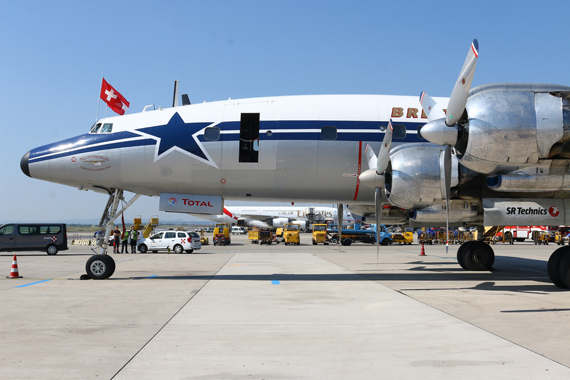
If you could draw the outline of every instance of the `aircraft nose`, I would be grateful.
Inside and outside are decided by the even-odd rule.
[[[31,178],[30,172],[29,169],[29,159],[30,151],[28,151],[22,158],[20,164],[21,169],[24,174]]]

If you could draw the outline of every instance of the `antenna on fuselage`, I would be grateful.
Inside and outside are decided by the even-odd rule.
[[[178,80],[175,80],[174,85],[173,106],[172,104],[173,107],[178,107],[179,103],[178,102]]]
[[[177,107],[179,106],[178,97],[178,84],[179,84],[178,80],[175,80],[174,86],[173,103],[173,107]],[[191,105],[191,103],[187,94],[182,94],[182,106]]]

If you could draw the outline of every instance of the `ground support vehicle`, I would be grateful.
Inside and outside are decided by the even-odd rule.
[[[300,226],[297,224],[288,223],[284,225],[284,230],[283,234],[284,240],[285,245],[292,244],[300,245]]]
[[[264,230],[254,229],[248,232],[248,238],[252,244],[272,244],[273,240],[272,233],[268,230]]]
[[[413,242],[413,232],[409,231],[403,231],[392,233],[392,241],[393,243],[406,244],[412,244]]]
[[[532,231],[532,241],[533,239],[535,245],[548,245],[548,243],[550,239],[550,235],[548,232],[544,231]]]
[[[371,230],[354,230],[342,229],[342,245],[348,246],[355,242],[368,243],[372,244],[376,242],[376,229],[373,225]],[[390,234],[386,229],[385,225],[381,225],[379,239],[381,245],[388,245],[392,243],[392,239]],[[331,237],[331,242],[335,243],[338,242],[338,230],[329,230]]]
[[[277,228],[273,238],[273,241],[277,244],[281,243],[279,242],[284,242],[284,238],[283,235],[284,229],[282,228]]]
[[[0,251],[44,251],[49,255],[56,255],[59,250],[68,250],[67,239],[67,229],[66,224],[58,223],[14,223],[8,224],[0,225]]]
[[[230,229],[229,224],[225,223],[217,223],[215,226],[213,233],[214,239],[214,245],[227,245],[231,244]],[[219,236],[217,235],[223,235],[223,239]]]
[[[232,226],[231,230],[231,234],[236,235],[244,235],[248,233],[248,232],[244,227],[238,226]]]
[[[144,253],[148,251],[155,253],[159,251],[164,251],[178,253],[191,253],[195,250],[201,249],[201,244],[199,235],[195,232],[177,231],[163,231],[155,234],[148,238],[143,238],[137,241],[137,248],[139,252]]]
[[[421,244],[432,245],[433,243],[433,235],[426,231],[422,231],[418,232],[418,243]]]
[[[322,243],[325,245],[329,245],[329,238],[327,232],[327,225],[325,224],[313,224],[312,243],[314,245],[316,245]]]

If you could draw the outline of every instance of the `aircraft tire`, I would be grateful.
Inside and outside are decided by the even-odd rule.
[[[494,262],[494,258],[495,258],[493,250],[489,245],[483,242],[479,241],[475,241],[470,244],[466,246],[463,252],[464,259],[464,263],[467,269],[471,271],[490,271]]]
[[[105,279],[111,277],[114,272],[116,267],[115,262],[111,256],[107,255],[92,255],[88,260],[86,264],[86,271],[88,276],[92,279]]]
[[[465,247],[471,242],[466,242],[459,247],[457,251],[457,260],[459,264],[463,269],[467,270],[464,259],[465,259],[464,255]]]
[[[568,278],[568,272],[570,268],[568,268],[568,257],[570,257],[570,247],[562,247],[554,251],[550,257],[547,266],[547,270],[549,277],[553,284],[562,289],[566,289],[570,288],[564,283],[562,275],[564,274],[562,262],[562,258],[566,258],[566,269],[565,273]]]
[[[49,255],[56,255],[58,253],[58,249],[57,245],[53,244],[51,244],[46,247],[46,253]]]
[[[139,247],[140,254],[141,253],[146,253],[148,250],[147,246],[145,244],[141,244]]]
[[[565,286],[566,289],[570,289],[570,253],[567,253],[562,257],[559,268],[559,273],[562,281]]]
[[[180,254],[184,252],[184,250],[182,246],[178,244],[177,244],[173,247],[173,251],[177,254]]]

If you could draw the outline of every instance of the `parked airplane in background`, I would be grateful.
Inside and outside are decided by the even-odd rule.
[[[308,223],[311,219],[319,221],[323,224],[325,220],[338,220],[337,215],[337,209],[333,207],[305,207],[289,206],[285,207],[275,206],[258,207],[250,206],[224,206],[222,215],[194,215],[202,218],[218,222],[224,222],[243,226],[264,228],[277,227],[283,227],[285,223],[290,223],[299,224],[302,228],[306,228]],[[351,213],[345,210],[343,217],[343,221],[354,222],[355,220]]]
[[[105,214],[108,235],[116,217],[141,195],[160,196],[160,211],[222,215],[224,200],[248,200],[339,204],[340,216],[345,203],[354,214],[366,216],[374,214],[378,224],[384,215],[383,204],[389,202],[398,215],[411,225],[437,226],[447,223],[460,225],[570,225],[570,87],[538,84],[505,84],[485,85],[470,90],[479,51],[476,39],[472,44],[450,98],[431,98],[423,93],[418,106],[418,97],[371,95],[290,96],[232,100],[190,105],[103,119],[97,122],[88,133],[30,150],[21,160],[22,172],[31,177],[110,195]],[[490,270],[495,259],[491,246],[479,241],[464,243],[457,251],[458,263],[467,270]],[[570,288],[570,247],[562,247],[553,253],[548,263],[549,277],[560,288]],[[91,278],[108,278],[116,267],[104,244],[100,253],[87,260],[86,271]],[[124,189],[136,194],[121,211],[116,211]]]

